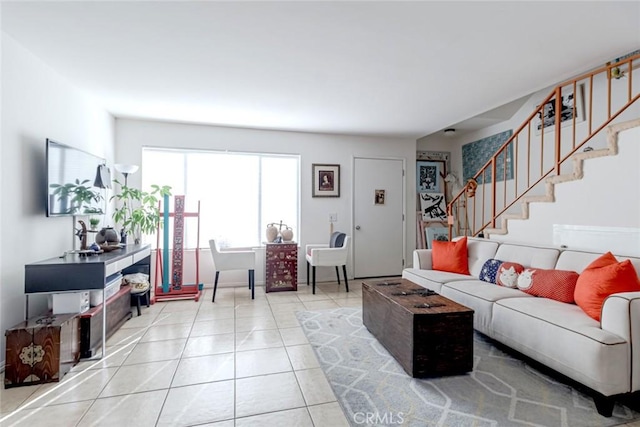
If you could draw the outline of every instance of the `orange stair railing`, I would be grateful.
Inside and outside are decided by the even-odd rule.
[[[526,195],[533,201],[546,196],[545,178],[568,173],[571,163],[566,161],[612,122],[623,115],[640,97],[640,84],[633,81],[640,78],[636,70],[640,67],[640,53],[619,60],[556,86],[478,172],[466,182],[462,190],[453,197],[447,208],[450,239],[456,234],[477,236],[489,229],[495,229],[498,220]],[[495,176],[500,169],[502,176]]]

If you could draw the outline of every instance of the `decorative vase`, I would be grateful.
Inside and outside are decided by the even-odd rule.
[[[271,243],[275,241],[278,235],[278,231],[277,227],[273,226],[268,226],[266,230],[266,234],[267,242]]]
[[[291,228],[287,228],[287,229],[281,231],[281,235],[283,239],[283,240],[288,242],[293,240],[293,231]]]
[[[120,237],[115,229],[111,227],[103,227],[96,235],[96,240],[95,238],[96,243],[101,244],[118,244],[120,241]]]

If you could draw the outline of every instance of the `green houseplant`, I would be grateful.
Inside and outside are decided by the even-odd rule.
[[[91,230],[96,230],[100,222],[100,219],[96,217],[91,217],[89,220]]]
[[[114,180],[120,187],[120,192],[112,196],[111,200],[115,199],[118,203],[113,213],[113,218],[115,222],[121,226],[122,234],[133,236],[135,243],[139,243],[143,234],[151,234],[156,231],[160,221],[160,212],[158,206],[159,200],[166,195],[171,195],[171,187],[167,186],[151,185],[151,191],[144,191],[121,184],[118,180]]]

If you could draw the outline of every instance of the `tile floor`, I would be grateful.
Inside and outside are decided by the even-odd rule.
[[[201,301],[177,301],[158,303],[143,309],[141,316],[132,318],[108,340],[107,357],[101,361],[81,361],[60,382],[0,390],[0,426],[139,426],[184,426],[201,425],[221,427],[260,426],[349,426],[295,316],[296,311],[361,305],[361,289],[357,281],[352,281],[349,294],[335,283],[319,284],[314,295],[306,284],[301,284],[297,292],[264,293],[264,287],[256,287],[256,300],[250,300],[250,291],[245,288],[218,288],[215,304],[211,302],[212,290],[207,288]]]
[[[353,280],[348,294],[335,283],[319,284],[315,295],[303,283],[297,292],[265,293],[263,288],[256,288],[256,298],[252,301],[247,288],[219,288],[215,303],[211,303],[211,290],[207,288],[201,301],[178,301],[159,303],[144,309],[141,316],[132,318],[108,340],[108,357],[101,361],[81,361],[58,383],[4,389],[0,387],[0,426],[54,427],[59,426],[165,426],[266,427],[295,426],[336,427],[349,425],[295,316],[295,311],[353,306],[360,307],[362,294],[359,282]],[[640,422],[635,422],[626,427],[640,427]]]

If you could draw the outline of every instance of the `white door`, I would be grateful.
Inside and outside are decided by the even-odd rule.
[[[402,273],[405,248],[404,205],[405,190],[403,169],[404,163],[402,159],[388,159],[354,158],[353,225],[353,255],[354,277],[376,277],[400,275]]]

